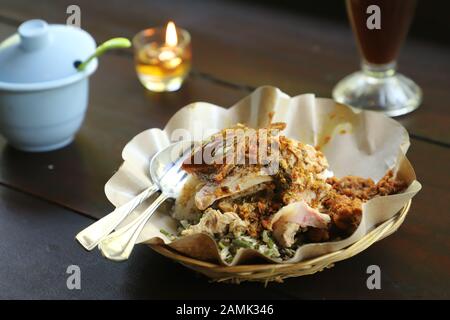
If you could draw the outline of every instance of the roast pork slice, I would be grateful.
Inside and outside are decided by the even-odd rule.
[[[294,202],[281,208],[272,218],[269,225],[273,229],[282,223],[288,222],[292,222],[298,224],[301,228],[312,227],[322,229],[327,227],[331,219],[327,214],[320,213],[317,209],[312,208],[304,201],[297,201],[299,202]]]
[[[272,178],[261,170],[247,173],[243,175],[238,172],[227,177],[220,184],[210,183],[205,184],[195,195],[195,203],[198,209],[204,210],[214,203],[216,201],[223,198],[232,196],[235,198],[241,196],[248,195],[250,190],[253,193],[265,188],[265,183],[272,181]]]
[[[315,209],[310,207],[305,201],[298,201],[285,206],[278,211],[273,217],[269,223],[269,227],[272,228],[274,237],[278,244],[283,247],[290,247],[294,244],[296,235],[300,228],[313,227],[321,229],[327,228],[328,225],[331,219],[328,215],[321,213]]]

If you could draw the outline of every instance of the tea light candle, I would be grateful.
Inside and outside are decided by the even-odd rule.
[[[185,30],[177,28],[173,22],[169,22],[166,28],[153,28],[144,30],[140,32],[134,37],[133,41],[135,52],[135,62],[137,74],[140,81],[148,90],[157,92],[178,90],[189,73],[191,65],[191,52],[190,37],[189,33]]]

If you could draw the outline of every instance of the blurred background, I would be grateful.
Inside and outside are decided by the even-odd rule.
[[[450,11],[450,1],[438,0],[429,1],[419,0],[417,3],[416,13],[410,31],[411,36],[426,40],[444,44],[450,44],[450,21],[449,17]],[[275,10],[290,11],[299,14],[304,14],[345,24],[348,24],[348,19],[346,14],[345,1],[324,1],[322,6],[315,1],[270,0],[261,1],[255,0],[231,0],[238,2],[246,2],[253,5],[265,5]]]

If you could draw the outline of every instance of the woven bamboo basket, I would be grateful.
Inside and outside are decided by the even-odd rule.
[[[403,222],[409,210],[411,203],[411,199],[394,217],[382,223],[358,241],[345,248],[319,257],[296,263],[282,264],[260,264],[229,266],[225,266],[195,259],[186,256],[179,253],[165,245],[148,245],[153,249],[159,253],[187,267],[207,276],[214,281],[237,283],[248,281],[268,282],[272,281],[281,282],[286,278],[310,275],[328,268],[333,267],[336,262],[347,259],[359,253],[378,241],[386,237],[396,231]]]

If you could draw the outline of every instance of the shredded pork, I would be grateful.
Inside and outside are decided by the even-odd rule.
[[[406,188],[406,184],[395,177],[391,170],[377,183],[370,179],[353,176],[339,178],[333,177],[329,178],[328,163],[323,153],[311,146],[277,134],[270,133],[267,145],[262,146],[260,142],[252,146],[245,146],[240,154],[231,154],[241,142],[249,142],[252,138],[233,133],[233,129],[261,136],[263,131],[251,129],[242,125],[238,125],[230,129],[221,131],[203,143],[183,165],[184,170],[196,177],[197,187],[190,186],[191,191],[189,204],[195,203],[196,208],[192,212],[200,212],[201,218],[180,233],[184,235],[205,232],[215,237],[220,245],[225,245],[221,255],[229,257],[235,246],[253,247],[265,252],[273,257],[289,257],[295,252],[289,248],[296,248],[303,243],[330,241],[351,235],[359,225],[362,217],[362,204],[374,197],[398,193]],[[254,163],[249,160],[257,158],[261,147],[267,148],[268,161],[261,163]],[[205,152],[212,154],[213,163],[193,163]],[[284,124],[276,123],[264,129],[284,130]],[[231,133],[233,139],[231,144],[220,139]],[[236,163],[223,163],[227,157],[237,160]],[[278,147],[278,154],[274,151],[273,146]]]

